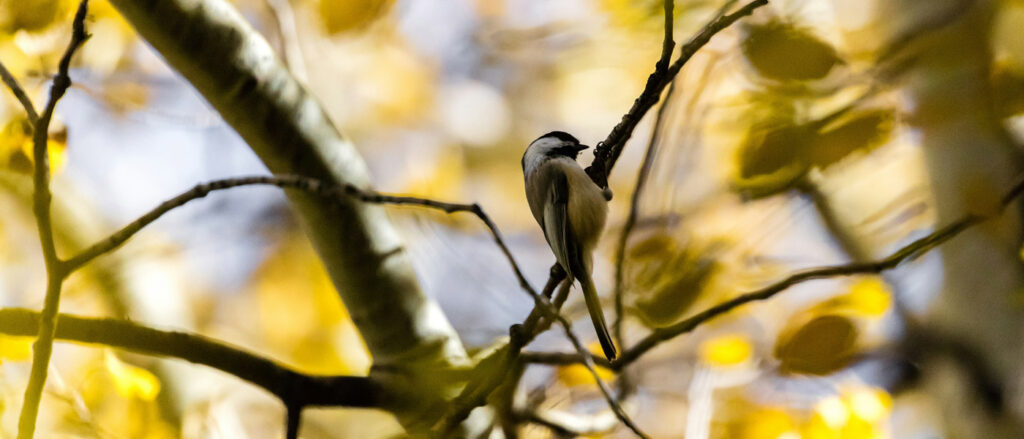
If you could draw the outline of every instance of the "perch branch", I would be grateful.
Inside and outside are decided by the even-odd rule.
[[[689,318],[667,327],[657,329],[630,348],[625,350],[622,355],[610,364],[611,370],[619,370],[636,360],[662,342],[691,331],[706,322],[747,303],[769,299],[793,286],[810,280],[862,274],[876,274],[895,268],[903,262],[917,257],[948,241],[973,226],[996,217],[1024,191],[1024,178],[1022,178],[1002,197],[999,211],[991,214],[982,214],[968,213],[957,220],[901,248],[890,255],[880,260],[814,268],[802,270],[763,288],[736,297],[707,309]],[[545,364],[562,365],[593,361],[592,354],[582,358],[578,353],[532,352],[523,354],[524,361]]]
[[[115,249],[124,243],[146,226],[172,210],[194,200],[205,197],[210,192],[244,186],[264,185],[303,190],[328,198],[349,197],[368,203],[410,205],[415,205],[440,210],[447,213],[468,212],[477,216],[485,225],[509,263],[522,288],[535,300],[539,309],[558,320],[565,332],[580,353],[588,352],[572,331],[569,322],[559,316],[556,309],[546,297],[537,293],[529,283],[502,237],[496,225],[478,204],[447,203],[428,199],[404,196],[386,195],[358,188],[353,185],[329,186],[316,179],[299,176],[251,176],[219,180],[197,185],[191,189],[168,200],[106,238],[89,247],[67,261],[66,268],[69,273],[99,256]],[[609,403],[627,426],[640,432],[610,394],[605,392],[607,388],[591,365],[589,369],[603,390]]]
[[[127,321],[107,318],[89,318],[62,314],[57,318],[56,338],[60,340],[103,345],[147,355],[179,359],[213,368],[234,376],[264,389],[278,397],[288,406],[325,406],[378,407],[380,390],[374,381],[367,377],[306,375],[272,361],[219,341],[196,334],[158,330]],[[8,308],[0,310],[0,333],[15,336],[32,336],[38,331],[40,313],[25,309]]]
[[[28,116],[29,121],[34,124],[38,118],[38,114],[31,100],[27,95],[23,88],[17,80],[4,65],[0,61],[0,77],[23,107]]]
[[[613,332],[619,346],[624,346],[622,327],[624,312],[624,297],[623,272],[625,256],[625,249],[630,235],[636,224],[639,213],[639,206],[642,193],[645,189],[648,176],[653,166],[658,143],[662,137],[662,129],[669,98],[675,89],[674,81],[667,92],[665,103],[658,110],[651,136],[644,154],[642,165],[639,171],[630,202],[629,213],[616,243],[615,258],[615,278],[614,291],[615,320],[613,324]]]
[[[47,273],[47,285],[37,338],[33,345],[32,367],[19,419],[18,439],[31,439],[34,435],[41,396],[47,376],[55,328],[55,321],[59,306],[61,288],[66,273],[56,252],[50,210],[51,204],[50,175],[47,146],[49,125],[57,104],[71,85],[69,74],[70,62],[75,52],[88,37],[84,27],[89,0],[82,0],[74,16],[71,39],[58,65],[58,72],[52,82],[48,101],[41,115],[34,120],[33,135],[33,157],[34,161],[33,184],[33,212],[35,216]]]
[[[592,165],[587,168],[588,175],[601,187],[607,187],[607,178],[632,133],[643,117],[659,100],[663,90],[696,52],[709,42],[712,37],[741,18],[751,14],[754,10],[767,4],[769,0],[753,0],[732,13],[717,16],[682,46],[680,56],[670,65],[659,60],[654,72],[650,75],[640,96],[634,101],[633,105],[609,134],[595,149],[595,159]]]

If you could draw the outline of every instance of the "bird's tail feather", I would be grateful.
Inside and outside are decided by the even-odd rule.
[[[597,293],[592,281],[588,275],[584,274],[579,280],[584,294],[584,299],[599,341],[606,358],[610,361],[615,359],[617,355],[616,349],[610,333],[608,329]]]

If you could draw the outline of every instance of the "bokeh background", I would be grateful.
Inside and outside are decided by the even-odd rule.
[[[654,112],[636,130],[609,180],[615,196],[594,276],[608,300],[614,283],[614,253],[644,152],[652,143],[655,159],[623,263],[628,341],[800,268],[882,257],[966,211],[988,212],[1005,189],[987,177],[1014,175],[1024,89],[1024,1],[777,1],[717,37],[682,70],[665,107],[660,135],[651,142]],[[525,203],[519,160],[528,142],[551,129],[569,131],[591,146],[605,137],[639,94],[662,48],[662,2],[655,0],[443,0],[236,0],[231,3],[264,35],[368,162],[377,190],[480,205],[495,219],[533,284],[543,284],[554,260]],[[912,315],[924,319],[943,305],[949,285],[988,288],[1006,300],[989,319],[1008,323],[1004,332],[971,331],[977,352],[1008,351],[1019,337],[1020,281],[1018,225],[1012,214],[966,239],[983,240],[954,265],[967,272],[1000,274],[960,281],[948,252],[934,251],[881,276],[857,276],[804,283],[767,302],[749,305],[654,350],[630,369],[635,392],[625,405],[654,437],[721,438],[938,438],[957,431],[931,393],[905,386],[907,361],[899,347]],[[215,194],[172,212],[120,249],[74,275],[66,286],[61,312],[126,318],[152,326],[198,332],[255,351],[309,373],[366,374],[372,360],[280,191],[268,188],[243,188]],[[89,38],[72,69],[73,86],[59,105],[51,141],[58,243],[80,248],[200,181],[267,172],[245,144],[180,76],[172,72],[105,0],[90,1]],[[284,410],[273,397],[233,377],[181,362],[138,356],[101,347],[59,343],[41,409],[41,436],[120,438],[280,438]],[[532,309],[485,229],[472,217],[389,207],[426,293],[438,301],[468,348],[484,348]],[[3,92],[0,109],[0,306],[41,308],[46,278],[30,208],[30,141],[18,101]],[[0,0],[0,59],[40,103],[68,39],[75,0]],[[559,419],[587,416],[603,428],[593,436],[623,437],[584,368],[539,366],[528,370],[518,403]],[[308,438],[398,437],[401,429],[386,413],[364,410],[307,410],[302,432]],[[0,336],[0,437],[12,437],[29,368],[31,339]],[[725,3],[679,0],[675,10],[675,39],[684,41]],[[935,137],[1001,144],[958,153],[967,157],[938,159],[926,153]],[[566,311],[586,340],[593,341],[581,298],[573,296]],[[530,349],[567,351],[571,346],[553,330]],[[525,426],[523,437],[553,437],[548,428]]]

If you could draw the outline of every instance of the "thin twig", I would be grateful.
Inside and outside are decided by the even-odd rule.
[[[588,174],[600,187],[607,187],[607,175],[625,142],[641,118],[658,100],[663,89],[695,52],[708,42],[712,36],[757,8],[766,4],[768,0],[756,0],[734,13],[727,15],[719,14],[683,47],[681,57],[671,65],[662,61],[666,47],[674,47],[670,28],[665,31],[666,39],[663,43],[663,53],[648,81],[644,91],[620,123],[598,147],[594,164],[586,170]],[[475,380],[470,382],[452,402],[448,412],[435,427],[435,432],[446,432],[464,419],[472,409],[483,404],[487,396],[504,380],[491,376],[480,376]],[[512,336],[507,350],[493,355],[505,355],[508,361],[515,361],[524,346],[547,327],[540,322],[542,316],[550,313],[546,306],[535,306],[523,324],[513,325],[510,331]],[[544,296],[549,297],[554,288],[566,275],[558,264],[551,266],[551,274],[544,291]],[[577,348],[577,358],[590,357],[590,353]],[[608,152],[616,142],[614,158],[607,160]],[[666,14],[666,24],[671,27],[671,14]],[[588,369],[597,379],[596,372],[588,363]],[[666,1],[666,12],[674,8]]]
[[[973,226],[996,217],[1024,191],[1024,178],[1021,178],[1002,198],[999,212],[985,215],[970,213],[966,214],[959,219],[901,248],[887,257],[879,260],[813,268],[794,273],[781,280],[758,290],[741,295],[707,309],[689,318],[667,327],[657,329],[629,349],[624,350],[623,354],[609,365],[612,370],[619,370],[636,360],[662,342],[691,331],[706,322],[750,302],[766,300],[798,284],[812,280],[862,274],[876,274],[896,267],[906,260],[914,259],[953,238]],[[521,354],[526,362],[555,365],[576,364],[595,361],[592,354],[582,357],[577,353],[530,352]]]
[[[696,52],[709,42],[712,37],[741,18],[751,14],[754,10],[767,4],[769,0],[753,0],[731,14],[720,15],[707,24],[680,49],[680,57],[668,67],[663,69],[656,67],[655,71],[650,75],[643,91],[631,108],[609,134],[595,149],[595,160],[587,170],[588,175],[601,187],[607,187],[607,179],[623,148],[642,118],[659,100],[663,90]]]
[[[317,406],[376,407],[381,403],[381,389],[371,378],[350,376],[327,376],[303,374],[273,361],[219,341],[198,334],[159,330],[119,319],[82,317],[60,313],[55,336],[60,340],[104,345],[146,355],[174,358],[210,367],[232,375],[264,389],[281,399],[286,405]],[[0,310],[0,334],[22,336],[34,335],[38,330],[40,313],[25,309],[8,308]]]
[[[354,198],[364,202],[383,204],[416,205],[440,210],[447,213],[466,212],[474,214],[485,224],[499,248],[507,259],[522,288],[534,299],[537,307],[549,316],[558,320],[580,354],[588,352],[572,331],[569,322],[560,316],[557,310],[545,296],[541,295],[531,286],[502,237],[499,229],[482,208],[477,203],[469,204],[449,203],[415,197],[386,195],[358,188],[353,185],[329,186],[316,179],[299,176],[251,176],[218,180],[198,185],[187,191],[162,203],[154,209],[68,260],[65,265],[69,273],[99,256],[117,248],[145,227],[166,213],[189,202],[207,196],[210,192],[243,186],[264,185],[304,190],[327,198]],[[640,431],[624,412],[610,393],[603,392],[609,403],[628,427]],[[588,368],[603,390],[608,390],[592,365]]]
[[[36,110],[33,103],[17,80],[4,65],[1,61],[0,63],[0,77],[23,107],[28,116],[28,120],[34,125],[38,117]]]
[[[515,414],[520,421],[532,423],[547,428],[561,437],[602,436],[609,434],[615,426],[613,420],[600,415],[581,417],[575,417],[567,419],[557,419],[551,414],[541,412],[535,409],[517,410]]]
[[[50,210],[52,197],[49,186],[50,175],[47,146],[49,125],[56,106],[72,83],[69,74],[70,62],[75,52],[88,37],[84,27],[89,0],[81,0],[73,21],[71,40],[58,65],[58,72],[52,82],[49,99],[43,113],[35,120],[33,134],[34,184],[33,208],[47,272],[47,286],[37,338],[33,345],[33,361],[28,384],[26,388],[19,420],[18,439],[31,439],[34,435],[39,406],[51,356],[61,289],[66,273],[56,252]]]
[[[304,408],[300,405],[286,405],[286,439],[298,439],[298,433],[301,421],[301,415]]]
[[[415,197],[386,195],[358,188],[354,185],[334,186],[325,184],[320,180],[299,176],[289,175],[287,176],[251,176],[223,179],[200,184],[164,202],[112,234],[87,248],[68,260],[65,265],[68,272],[76,270],[96,258],[119,247],[142,229],[168,212],[193,200],[202,198],[212,192],[243,186],[264,185],[303,190],[328,198],[354,198],[364,202],[382,204],[415,205],[440,210],[447,213],[462,212],[469,212],[479,217],[491,231],[503,253],[508,258],[521,285],[529,285],[498,232],[496,227],[480,206],[473,204],[448,203]]]
[[[613,324],[613,332],[619,346],[625,346],[623,337],[622,328],[624,313],[624,297],[623,274],[625,255],[625,249],[630,235],[636,223],[639,213],[640,199],[645,188],[648,177],[653,166],[658,144],[662,139],[663,123],[670,97],[675,89],[675,83],[673,82],[666,95],[665,101],[659,109],[655,121],[651,136],[644,154],[642,165],[639,171],[630,202],[630,209],[616,245],[615,258],[615,278],[614,291],[615,320]]]
[[[657,71],[666,69],[671,59],[671,55],[675,48],[674,33],[674,0],[663,0],[664,28],[664,35],[661,55],[656,67]]]

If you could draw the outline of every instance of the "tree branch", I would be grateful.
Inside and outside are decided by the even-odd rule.
[[[511,252],[505,243],[497,226],[477,203],[467,204],[449,203],[416,197],[387,195],[357,188],[353,185],[329,186],[318,180],[300,176],[251,176],[218,180],[199,185],[165,202],[106,238],[84,250],[66,263],[69,272],[80,267],[99,256],[120,246],[146,226],[164,214],[193,200],[201,198],[214,191],[252,185],[266,185],[303,190],[328,198],[354,198],[368,203],[408,205],[415,205],[440,210],[447,213],[462,212],[471,212],[485,224],[497,245],[508,261],[521,286],[536,302],[536,306],[561,324],[567,336],[581,354],[588,351],[571,330],[571,324],[558,314],[557,310],[545,296],[538,294],[525,277]],[[626,425],[643,435],[617,403],[591,364],[588,368],[610,404]]]
[[[73,21],[72,38],[59,63],[58,72],[52,82],[49,99],[43,113],[34,121],[33,136],[33,155],[34,163],[33,184],[34,188],[33,208],[47,272],[47,285],[37,338],[33,345],[33,355],[32,366],[19,419],[18,439],[31,439],[34,435],[41,396],[47,376],[55,328],[55,321],[59,306],[61,288],[66,273],[56,252],[50,210],[51,204],[50,175],[47,146],[49,125],[57,104],[71,84],[69,73],[71,59],[78,48],[88,38],[84,24],[89,0],[81,0]]]
[[[696,52],[709,42],[712,37],[741,18],[750,14],[756,9],[767,4],[769,0],[754,0],[732,13],[718,16],[707,24],[682,47],[680,57],[669,66],[659,60],[654,72],[650,75],[644,89],[631,108],[609,134],[595,149],[595,160],[587,170],[588,175],[601,187],[607,187],[607,178],[626,143],[643,117],[659,100],[663,90]]]
[[[639,171],[630,202],[629,213],[616,243],[615,258],[615,282],[613,291],[615,311],[615,320],[613,324],[613,333],[619,346],[625,346],[622,331],[622,324],[624,316],[624,303],[623,292],[624,286],[623,273],[626,245],[639,215],[639,205],[642,194],[646,186],[647,178],[653,166],[658,143],[662,137],[662,130],[665,113],[668,106],[668,100],[675,89],[674,81],[666,94],[665,102],[658,110],[651,136],[644,154],[642,165]]]
[[[210,367],[234,376],[260,387],[277,396],[287,406],[321,406],[378,407],[381,390],[376,382],[368,377],[307,375],[225,343],[196,334],[181,332],[157,330],[124,320],[105,318],[89,318],[62,314],[57,318],[56,338],[60,340],[103,345],[147,355],[175,358]],[[16,336],[35,335],[39,326],[40,314],[26,309],[7,308],[0,310],[0,333]]]
[[[22,105],[28,116],[29,121],[34,125],[38,118],[38,114],[30,98],[29,98],[20,84],[17,80],[4,65],[1,61],[0,63],[0,78],[7,86],[16,98]]]
[[[109,0],[120,13],[172,68],[186,78],[252,149],[273,175],[300,175],[315,178],[331,186],[352,185],[366,190],[371,187],[369,172],[354,144],[337,132],[319,102],[290,74],[265,39],[225,0]],[[470,363],[464,347],[438,304],[424,294],[399,236],[379,206],[350,199],[329,204],[309,193],[295,191],[287,193],[289,200],[374,359],[374,373],[396,399],[383,404],[412,435],[424,433],[443,414],[450,395],[464,383],[462,372]]]
[[[996,217],[1024,191],[1024,179],[1020,179],[1002,198],[999,211],[985,215],[969,213],[950,224],[901,248],[887,257],[879,260],[813,268],[800,271],[763,288],[736,297],[707,309],[689,318],[667,327],[657,329],[629,349],[624,350],[623,354],[609,365],[612,370],[620,370],[639,358],[662,342],[691,331],[706,322],[747,303],[769,299],[795,285],[812,280],[861,274],[876,274],[896,267],[906,260],[913,259],[948,241],[973,226]],[[523,354],[524,361],[552,365],[577,364],[595,360],[593,355],[582,357],[577,353],[534,352]]]
[[[722,15],[723,10],[683,47],[681,57],[669,67],[668,61],[674,46],[672,38],[672,19],[673,1],[666,0],[664,4],[666,14],[665,21],[666,25],[662,54],[641,95],[630,110],[595,151],[595,162],[586,172],[601,187],[607,187],[607,175],[633,130],[643,116],[659,99],[662,91],[694,53],[706,44],[712,36],[759,7],[767,4],[767,0],[756,0],[729,15]],[[485,403],[487,396],[503,382],[502,377],[493,374],[482,374],[467,384],[463,391],[450,405],[448,412],[434,428],[435,432],[446,432],[467,416],[472,409]],[[518,357],[523,347],[546,327],[540,324],[540,318],[550,312],[541,300],[535,299],[537,304],[522,324],[513,325],[510,329],[511,339],[506,349],[498,350],[484,361],[504,356],[505,364],[512,364]],[[546,298],[566,274],[556,262],[551,268],[551,273],[543,294]],[[577,349],[576,359],[595,358],[574,344]],[[593,368],[593,363],[584,363],[596,378],[596,372]],[[615,149],[614,158],[607,158],[611,149]],[[565,319],[558,315],[560,323]],[[606,399],[610,394],[602,392]]]

